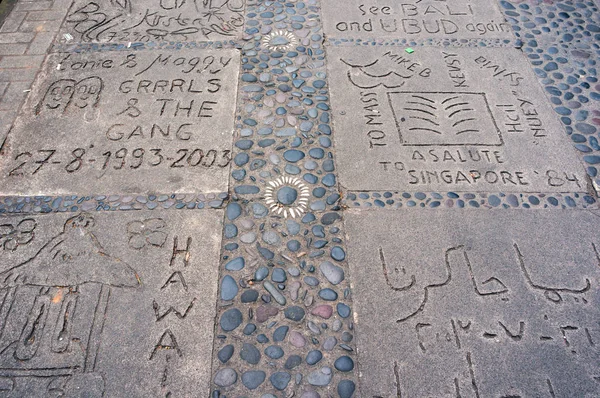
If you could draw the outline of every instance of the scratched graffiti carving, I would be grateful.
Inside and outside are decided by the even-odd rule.
[[[104,393],[104,378],[96,369],[102,333],[113,290],[138,287],[140,280],[135,270],[121,259],[114,257],[103,247],[94,234],[95,220],[91,215],[83,213],[67,219],[61,232],[52,238],[31,258],[0,273],[0,376],[9,387],[5,392],[28,395],[25,391],[43,391],[54,396],[81,396],[82,392],[91,397],[101,397]]]
[[[128,223],[127,228],[129,238],[128,243],[131,248],[140,250],[145,247],[163,247],[168,235],[165,230],[166,228],[166,223],[164,219],[160,218],[152,218],[148,219],[136,221]]]
[[[215,40],[238,36],[244,24],[245,0],[157,0],[147,3],[141,3],[128,0],[99,0],[93,1],[81,0],[74,3],[63,25],[63,31],[67,32],[83,42],[147,42],[159,40],[174,40],[178,41],[199,40]]]
[[[92,76],[78,81],[71,79],[60,79],[51,84],[47,90],[45,95],[35,109],[35,114],[37,115],[45,111],[56,111],[64,114],[70,110],[90,108],[97,108],[100,100],[100,96],[103,88],[103,82],[101,78],[96,76]]]
[[[29,218],[27,218],[15,224],[9,223],[4,223],[0,225],[0,247],[6,251],[15,251],[20,246],[24,246],[30,243],[35,238],[35,229],[37,226],[36,220]]]
[[[400,137],[400,142],[404,145],[437,145],[441,144],[470,145],[502,145],[502,137],[490,109],[485,93],[463,92],[387,92],[388,99]]]
[[[522,248],[516,241],[513,245],[515,254],[513,268],[521,277],[520,281],[505,282],[501,276],[492,274],[484,279],[478,275],[483,264],[474,263],[470,258],[469,249],[462,244],[446,249],[440,259],[440,270],[441,280],[423,285],[415,274],[407,271],[405,264],[386,259],[385,251],[381,246],[377,250],[385,283],[391,291],[401,294],[414,290],[422,298],[413,304],[413,309],[396,317],[396,322],[406,334],[413,334],[416,346],[428,368],[433,366],[433,356],[453,354],[450,361],[457,370],[438,391],[452,391],[455,397],[473,396],[478,397],[488,396],[480,391],[490,387],[480,387],[476,372],[477,364],[473,354],[484,340],[499,343],[541,342],[558,344],[558,348],[574,355],[586,350],[596,351],[596,345],[600,335],[600,329],[595,323],[555,322],[551,317],[552,308],[564,309],[567,303],[585,305],[589,303],[589,294],[594,288],[589,276],[580,281],[566,282],[564,286],[552,286],[542,281],[535,280]],[[463,311],[466,301],[457,300],[456,306],[447,306],[448,312],[442,316],[427,311],[434,290],[438,290],[439,295],[444,296],[440,289],[458,289],[464,292],[470,291],[482,300],[498,300],[508,306],[511,300],[518,301],[517,293],[528,287],[533,296],[542,291],[546,308],[540,311],[540,319],[522,318],[517,312],[515,317],[500,316],[490,319],[481,319],[477,311],[487,312],[488,304],[484,304],[479,311],[471,298],[468,311]],[[408,369],[415,361],[406,361],[402,364],[395,360],[392,366],[397,396],[414,396],[413,378],[403,380],[403,372],[412,374]],[[550,376],[528,381],[534,385],[533,389],[542,396],[553,398],[558,390]],[[587,246],[594,261],[593,267],[600,271],[600,257],[595,244],[591,243]],[[504,387],[502,397],[521,397],[522,389]],[[595,392],[594,375],[588,375],[589,384],[583,387]]]
[[[548,192],[555,190],[585,192],[584,173],[573,152],[556,150],[566,138],[548,104],[533,98],[542,98],[542,93],[526,63],[526,57],[517,51],[494,48],[457,48],[450,51],[427,46],[410,53],[391,46],[333,46],[329,49],[330,61],[329,68],[332,108],[336,109],[335,128],[347,132],[337,139],[342,148],[336,159],[341,165],[339,179],[350,190],[364,191],[395,190],[425,191]],[[489,82],[493,82],[495,90],[489,90]],[[365,5],[364,10],[377,9]],[[505,51],[513,54],[509,58]]]
[[[443,263],[442,280],[422,286],[422,297],[416,309],[398,318],[396,322],[401,323],[415,316],[424,310],[429,298],[429,290],[446,286],[451,282],[453,271],[457,272],[456,267],[463,267],[467,269],[470,282],[475,293],[480,296],[501,295],[509,292],[507,285],[496,276],[492,276],[482,281],[477,280],[473,271],[473,266],[464,245],[459,245],[445,250]],[[527,267],[525,258],[516,242],[513,246],[516,253],[515,259],[524,281],[535,291],[542,291],[545,298],[550,302],[556,304],[563,303],[563,294],[569,294],[575,297],[580,296],[582,302],[587,303],[584,294],[592,289],[590,279],[586,278],[575,287],[563,286],[546,286],[542,283],[533,281],[531,274]],[[408,291],[414,288],[418,290],[416,274],[408,275],[403,265],[399,264],[390,269],[390,264],[386,261],[383,248],[379,246],[378,253],[385,282],[392,291],[399,292]],[[595,244],[591,243],[590,248],[593,252],[600,271],[600,257]],[[450,261],[454,253],[459,253],[459,261]],[[389,275],[393,275],[400,283],[393,282]]]
[[[464,213],[439,215],[437,226],[442,232],[433,232],[430,226],[432,214],[402,215],[402,227],[376,228],[384,221],[389,223],[389,215],[351,215],[347,221],[351,232],[358,227],[359,240],[350,234],[350,250],[357,254],[349,263],[357,282],[354,290],[355,308],[363,337],[358,346],[361,369],[362,394],[370,398],[379,397],[476,397],[544,397],[597,397],[600,393],[597,359],[600,354],[600,312],[597,305],[600,294],[600,256],[596,234],[596,218],[586,213],[557,215],[538,212],[531,214],[516,212],[500,219],[481,213],[469,215]],[[366,239],[362,231],[371,231]]]

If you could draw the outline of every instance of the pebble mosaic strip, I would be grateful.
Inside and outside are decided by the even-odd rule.
[[[466,208],[507,209],[512,208],[541,209],[564,209],[571,208],[594,209],[598,207],[598,202],[596,198],[586,193],[575,193],[545,194],[541,193],[531,194],[513,194],[499,193],[491,194],[481,193],[475,194],[471,193],[399,192],[384,191],[380,192],[356,192],[352,191],[345,194],[341,202],[343,207],[365,209],[400,209],[413,208],[417,209],[442,208]]]
[[[242,48],[242,65],[234,155],[231,174],[234,195],[248,199],[257,200],[264,197],[267,187],[282,175],[295,177],[309,190],[308,211],[322,211],[334,207],[339,199],[332,148],[329,102],[325,65],[325,55],[318,8],[315,1],[304,2],[260,2],[247,4],[246,27],[243,38],[246,42]]]
[[[304,2],[247,2],[234,151],[231,174],[232,200],[226,207],[217,323],[213,363],[213,398],[228,396],[258,396],[263,397],[296,396],[311,398],[330,396],[352,397],[356,389],[354,334],[344,239],[339,202],[332,145],[325,56],[318,4],[313,0]]]
[[[308,213],[297,219],[267,215],[267,208],[259,202],[231,203],[226,207],[217,324],[213,363],[215,389],[212,397],[252,395],[264,397],[281,396],[279,391],[293,391],[305,398],[331,395],[336,390],[341,397],[350,397],[355,389],[354,373],[355,366],[354,331],[344,238],[340,212]]]
[[[327,38],[328,45],[339,46],[392,46],[413,47],[428,46],[451,47],[514,47],[519,45],[519,40],[495,39],[461,39],[453,38],[431,39],[410,40],[405,38],[392,39],[387,39],[375,38],[371,39],[345,38],[337,38]]]
[[[228,193],[195,194],[173,194],[169,195],[163,194],[142,196],[126,195],[100,195],[82,196],[72,195],[66,196],[4,197],[0,197],[0,214],[17,213],[39,213],[62,212],[95,211],[134,210],[175,209],[196,209],[219,208],[223,207],[224,203],[228,198]]]
[[[575,147],[581,154],[586,166],[587,173],[594,181],[594,188],[598,191],[600,180],[598,169],[600,162],[600,112],[597,108],[600,100],[600,89],[597,66],[600,53],[600,24],[598,8],[593,1],[516,1],[510,2],[502,0],[500,4],[508,22],[512,24],[513,30],[520,41],[521,48],[530,60],[534,70],[551,101]]]
[[[119,51],[129,52],[134,51],[178,50],[187,49],[216,49],[239,48],[241,44],[231,39],[231,41],[225,41],[205,42],[201,41],[179,42],[168,41],[160,42],[141,42],[119,43],[84,43],[62,44],[57,44],[52,47],[51,52],[62,52],[71,53],[94,52]]]

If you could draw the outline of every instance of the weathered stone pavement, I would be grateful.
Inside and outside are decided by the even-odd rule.
[[[336,1],[178,0],[18,0],[0,27],[0,397],[258,397],[263,398],[600,397],[600,248],[598,194],[600,183],[600,88],[596,70],[600,54],[600,12],[593,0],[476,0]]]

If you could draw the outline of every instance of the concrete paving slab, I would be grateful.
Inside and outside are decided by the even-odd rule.
[[[416,211],[349,212],[344,216],[349,237],[348,250],[358,331],[359,372],[362,397],[438,397],[447,396],[478,397],[596,397],[600,392],[597,363],[600,332],[597,321],[600,295],[600,241],[596,232],[599,214],[585,211],[514,211],[494,212]]]
[[[511,28],[494,2],[476,2],[466,1],[450,2],[435,0],[411,0],[399,2],[393,2],[382,0],[371,0],[366,2],[359,0],[349,0],[342,5],[331,1],[323,2],[323,23],[326,36],[334,38],[358,38],[362,39],[385,38],[400,39],[398,38],[419,39],[425,38],[464,39],[476,38],[481,39],[512,38]]]
[[[54,54],[49,56],[8,138],[4,149],[7,155],[1,166],[2,194],[77,193],[213,192],[227,190],[227,176],[231,155],[232,140],[239,57],[235,50],[183,50],[177,51],[88,53],[84,54]]]
[[[59,42],[65,43],[74,42],[91,42],[116,43],[166,41],[210,41],[236,39],[240,37],[244,24],[245,0],[212,0],[208,1],[162,0],[154,0],[147,2],[136,2],[128,0],[78,0],[73,3],[62,25],[59,36]]]
[[[573,150],[566,150],[567,136],[530,69],[525,57],[517,49],[497,48],[480,49],[466,48],[444,49],[432,47],[420,47],[411,55],[400,48],[365,48],[331,47],[328,51],[335,130],[342,132],[336,135],[341,185],[350,190],[382,190],[501,191],[512,192],[581,191],[586,189],[584,170]]]
[[[218,277],[217,263],[220,249],[222,211],[187,213],[172,212],[159,214],[149,212],[85,213],[36,216],[7,216],[0,220],[1,297],[0,380],[3,396],[128,397],[137,396],[208,396],[213,328]]]

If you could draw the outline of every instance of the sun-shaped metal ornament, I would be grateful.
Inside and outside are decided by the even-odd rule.
[[[293,48],[298,44],[298,40],[294,34],[288,31],[281,30],[277,31],[274,31],[267,35],[263,37],[262,42],[265,47],[272,51],[285,51],[289,50]]]
[[[309,187],[305,185],[302,181],[297,178],[293,177],[282,176],[273,181],[269,182],[265,190],[264,198],[271,211],[286,217],[290,216],[294,218],[302,215],[307,209],[309,193]]]

